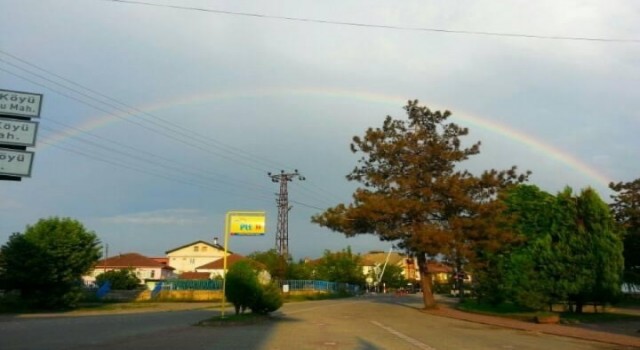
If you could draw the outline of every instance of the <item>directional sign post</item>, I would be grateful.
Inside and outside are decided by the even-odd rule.
[[[40,116],[42,98],[42,94],[38,94],[25,92],[0,89],[0,115],[13,116],[31,118],[39,118]]]
[[[36,122],[10,119],[0,118],[0,144],[22,146],[35,146],[38,123]]]
[[[5,175],[27,177],[31,177],[31,169],[34,156],[34,152],[6,149],[0,149],[0,174]]]
[[[0,89],[0,180],[17,181],[21,181],[22,177],[30,177],[34,154],[33,152],[25,151],[27,147],[35,147],[38,122],[32,122],[30,118],[40,118],[43,96],[42,94]]]

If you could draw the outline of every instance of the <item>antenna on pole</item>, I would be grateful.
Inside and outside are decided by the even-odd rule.
[[[288,192],[287,183],[297,179],[304,181],[305,177],[300,174],[296,168],[293,173],[286,173],[282,169],[279,174],[273,174],[269,171],[268,175],[274,183],[280,183],[280,190],[276,201],[278,208],[278,220],[276,238],[276,249],[279,255],[286,257],[289,253],[288,248],[288,213],[291,208],[288,204]]]

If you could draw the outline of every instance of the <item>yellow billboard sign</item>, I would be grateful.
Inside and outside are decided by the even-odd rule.
[[[247,235],[251,236],[256,235],[264,235],[266,228],[266,218],[264,212],[258,212],[254,213],[230,213],[230,228],[229,233],[232,235]]]

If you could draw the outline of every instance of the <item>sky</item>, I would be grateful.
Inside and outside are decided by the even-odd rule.
[[[276,195],[280,187],[266,174],[298,170],[306,179],[289,182],[289,250],[295,259],[321,256],[324,250],[387,251],[393,245],[370,235],[348,238],[311,223],[309,217],[339,203],[349,203],[357,184],[345,180],[359,158],[348,149],[352,137],[379,126],[387,115],[403,119],[405,101],[416,99],[433,110],[451,110],[451,120],[471,130],[464,143],[482,142],[481,154],[461,165],[475,172],[512,167],[533,172],[529,182],[553,194],[568,186],[577,190],[591,186],[608,202],[608,182],[631,181],[640,177],[640,88],[640,3],[636,1],[499,1],[477,0],[437,1],[257,1],[146,0],[142,1],[78,0],[0,0],[0,89],[44,94],[41,113],[31,177],[18,182],[0,181],[0,244],[40,219],[55,216],[75,218],[96,233],[110,254],[136,252],[149,256],[163,256],[166,251],[199,240],[224,242],[224,213],[235,210],[267,212],[267,233],[258,237],[230,237],[229,250],[243,254],[275,248],[277,225]]]

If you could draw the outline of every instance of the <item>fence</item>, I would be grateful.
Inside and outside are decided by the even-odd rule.
[[[277,282],[282,290],[283,285],[289,285],[289,291],[320,291],[334,293],[342,292],[355,293],[359,292],[359,286],[351,284],[313,280],[285,280]],[[167,280],[157,284],[153,290],[154,294],[162,291],[179,290],[222,290],[222,280]]]
[[[355,294],[359,292],[360,288],[356,285],[346,283],[330,282],[326,281],[310,280],[284,280],[278,282],[282,290],[283,285],[288,285],[289,291],[321,291],[333,293],[344,292]]]

